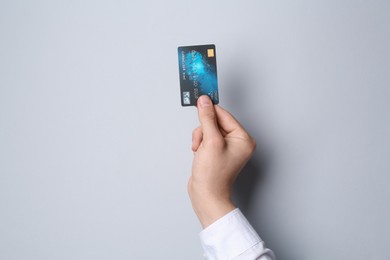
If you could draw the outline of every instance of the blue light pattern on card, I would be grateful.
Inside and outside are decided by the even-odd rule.
[[[200,45],[198,46],[186,46],[178,48],[179,73],[180,77],[181,96],[182,106],[195,106],[200,95],[208,95],[214,104],[218,104],[219,103],[216,57],[215,45]]]

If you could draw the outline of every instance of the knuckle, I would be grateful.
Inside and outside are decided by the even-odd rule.
[[[257,145],[256,141],[252,137],[248,135],[246,143],[246,149],[245,149],[248,155],[252,155],[256,149]]]
[[[253,153],[256,149],[257,145],[256,140],[251,137],[250,138],[250,146]]]

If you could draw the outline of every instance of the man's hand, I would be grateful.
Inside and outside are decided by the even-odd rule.
[[[194,153],[192,172],[188,185],[188,192],[195,212],[204,228],[234,209],[235,207],[231,199],[231,192],[232,186],[241,169],[251,157],[256,145],[254,140],[231,114],[217,105],[213,105],[208,96],[201,96],[198,100],[197,104],[200,126],[193,131],[192,142],[192,149]]]

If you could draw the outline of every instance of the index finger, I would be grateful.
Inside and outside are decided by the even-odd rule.
[[[228,134],[235,131],[243,131],[246,133],[245,129],[242,126],[237,119],[234,118],[234,116],[224,109],[218,105],[215,105],[215,109],[217,118],[218,125]]]

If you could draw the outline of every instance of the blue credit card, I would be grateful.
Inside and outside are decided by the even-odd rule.
[[[179,74],[180,78],[181,100],[182,106],[193,106],[197,104],[197,99],[202,95],[208,95],[214,104],[219,104],[218,85],[217,75],[216,54],[215,45],[198,45],[196,46],[186,46],[178,47]]]

